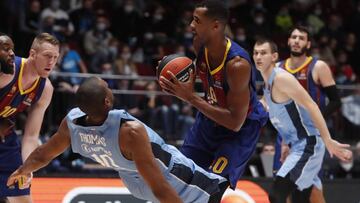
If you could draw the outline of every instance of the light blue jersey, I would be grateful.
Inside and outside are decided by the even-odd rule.
[[[321,182],[317,175],[321,167],[325,151],[325,147],[318,130],[315,126],[308,112],[294,101],[290,99],[290,100],[283,103],[277,103],[272,100],[271,92],[273,81],[277,73],[282,72],[286,72],[285,70],[278,68],[274,68],[268,80],[268,84],[264,90],[264,94],[266,102],[269,107],[269,116],[273,125],[282,137],[285,142],[291,146],[290,153],[276,175],[283,177],[289,174],[292,181],[297,185],[300,190],[310,187],[311,185],[315,185],[316,187],[321,188]]]
[[[104,166],[109,167],[119,172],[120,177],[131,193],[135,196],[139,198],[155,202],[159,202],[153,194],[151,190],[139,173],[134,162],[126,159],[121,153],[119,148],[120,124],[122,119],[129,120],[138,120],[123,110],[113,110],[109,112],[108,117],[101,126],[90,126],[86,127],[75,124],[74,120],[84,116],[85,114],[80,109],[76,108],[70,111],[66,118],[71,137],[71,143],[73,151],[86,157],[90,158]],[[219,184],[227,180],[223,177],[206,172],[201,168],[195,165],[193,161],[187,158],[178,151],[175,147],[165,144],[162,138],[155,132],[144,124],[151,144],[153,153],[164,176],[170,184],[177,192],[184,202],[208,202],[210,195],[219,191]]]

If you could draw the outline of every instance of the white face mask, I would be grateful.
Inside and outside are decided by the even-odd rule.
[[[322,14],[322,10],[321,9],[317,9],[314,11],[315,15],[320,16]]]
[[[346,171],[350,171],[353,166],[353,162],[348,162],[350,163],[340,163],[341,167]]]
[[[102,31],[106,29],[106,24],[104,23],[98,23],[97,22],[96,27],[99,31]]]
[[[134,6],[132,5],[127,5],[125,6],[124,7],[124,11],[127,13],[129,13],[133,11],[134,10]]]
[[[185,33],[184,34],[184,38],[189,39],[193,38],[193,34],[191,32],[187,32]]]
[[[178,51],[177,54],[182,55],[184,56],[185,54],[185,52],[183,51]]]
[[[124,53],[121,55],[122,59],[127,60],[131,58],[131,54],[129,53]]]
[[[154,39],[152,38],[154,37],[153,34],[151,32],[147,32],[144,34],[144,38],[148,40]]]
[[[245,41],[246,40],[246,36],[244,35],[239,35],[235,37],[237,38],[236,39],[239,41]]]
[[[163,18],[164,17],[160,14],[156,14],[153,16],[154,20],[159,21],[161,21]]]
[[[264,20],[264,18],[262,17],[256,17],[255,19],[255,23],[261,25],[259,24],[263,24]]]

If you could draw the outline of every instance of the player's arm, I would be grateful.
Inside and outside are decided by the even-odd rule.
[[[274,84],[273,88],[275,88],[289,97],[304,108],[306,109],[319,132],[331,156],[334,154],[339,158],[344,161],[346,161],[352,157],[351,151],[345,149],[351,146],[347,144],[342,144],[332,139],[327,127],[324,119],[317,105],[306,91],[300,84],[291,74],[287,73],[280,73],[276,75]]]
[[[209,118],[221,125],[233,131],[239,131],[245,120],[248,110],[250,97],[249,82],[251,74],[251,66],[246,60],[239,57],[236,57],[229,61],[226,68],[227,80],[229,86],[229,90],[226,97],[227,108],[211,105],[193,91],[193,82],[194,74],[191,72],[191,77],[188,82],[183,83],[178,81],[174,75],[170,72],[168,72],[171,76],[173,83],[161,76],[160,86],[168,92],[189,103],[192,105]]]
[[[323,113],[324,117],[327,118],[333,113],[341,107],[341,100],[337,89],[336,84],[331,71],[329,67],[324,61],[318,60],[315,65],[313,71],[313,73],[318,80],[318,82],[321,86],[324,92],[329,100],[329,102],[326,106],[322,113]]]
[[[37,102],[31,107],[28,115],[26,121],[23,139],[22,140],[22,157],[24,161],[29,155],[38,145],[38,139],[43,119],[46,110],[50,103],[52,97],[53,91],[53,87],[49,79],[47,79],[46,82],[44,89],[41,96]]]
[[[146,130],[144,126],[140,123],[136,121],[129,121],[124,123],[121,129],[121,142],[119,141],[121,151],[125,156],[127,158],[134,161],[139,172],[151,189],[156,198],[163,203],[183,202],[182,201],[176,192],[167,181],[163,175],[157,163],[153,154],[150,142],[148,138]]]
[[[250,96],[250,91],[249,82],[251,75],[251,66],[244,58],[236,57],[228,62],[226,69],[226,76],[229,88],[226,98],[227,108],[223,108],[211,105],[204,101],[203,99],[199,100],[198,98],[191,102],[195,107],[207,116],[219,124],[225,127],[234,131],[239,131],[244,122],[246,118],[249,106]],[[204,102],[207,105],[203,105]]]
[[[20,176],[25,176],[45,166],[53,159],[66,150],[69,146],[71,142],[69,132],[65,118],[61,123],[59,128],[57,132],[50,138],[48,142],[36,148],[29,156],[25,161],[23,165],[18,168],[9,178],[6,185],[10,186],[14,184]]]

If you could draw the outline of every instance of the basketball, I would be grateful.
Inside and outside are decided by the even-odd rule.
[[[180,82],[187,82],[190,77],[190,70],[191,68],[194,72],[194,66],[193,61],[189,58],[185,56],[177,54],[173,54],[171,55],[165,56],[160,62],[157,68],[157,77],[159,80],[160,76],[162,76],[171,81],[171,77],[169,73],[168,75],[168,71],[172,72]]]

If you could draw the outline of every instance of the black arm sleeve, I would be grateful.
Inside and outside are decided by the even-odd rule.
[[[336,85],[332,85],[323,88],[324,93],[325,93],[329,100],[329,102],[323,110],[323,112],[322,112],[325,119],[327,118],[333,113],[341,107],[341,100],[337,90]]]

